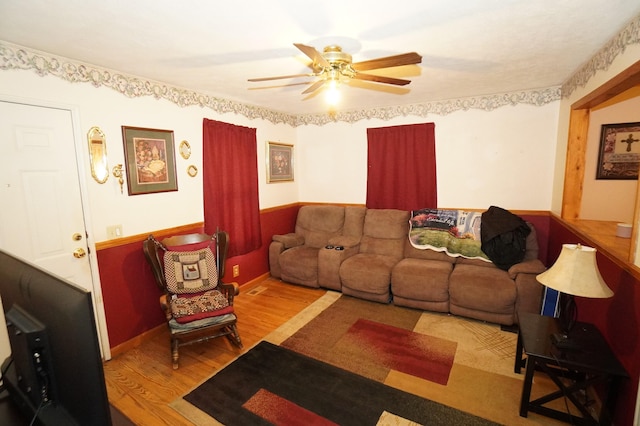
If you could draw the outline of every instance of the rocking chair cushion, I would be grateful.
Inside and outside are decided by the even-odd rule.
[[[217,285],[218,281],[218,277],[214,254],[209,247],[203,249],[192,251],[166,251],[164,255],[165,276],[167,288],[170,293],[177,294],[193,294],[214,289]]]
[[[211,290],[199,294],[191,295],[186,295],[176,296],[171,299],[170,305],[173,318],[179,323],[185,323],[200,319],[228,314],[233,312],[233,306],[230,306],[226,297],[219,290]]]
[[[204,327],[214,326],[218,325],[225,324],[236,321],[237,319],[234,313],[228,314],[196,320],[186,323],[179,323],[173,317],[169,322],[169,327],[172,334],[182,333],[186,331],[190,331],[200,329]]]

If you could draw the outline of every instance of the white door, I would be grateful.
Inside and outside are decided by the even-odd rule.
[[[54,273],[90,291],[94,291],[89,257],[76,157],[74,129],[71,111],[66,109],[0,101],[0,248]],[[3,320],[0,333],[7,332]],[[7,346],[0,335],[1,346]],[[9,354],[0,353],[2,359]]]

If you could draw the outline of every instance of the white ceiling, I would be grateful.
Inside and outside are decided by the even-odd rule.
[[[408,0],[395,3],[371,1],[238,0],[225,2],[206,0],[0,0],[0,40],[120,72],[222,98],[294,114],[317,113],[327,111],[323,96],[301,95],[313,79],[303,78],[250,84],[247,79],[309,72],[308,58],[293,46],[294,42],[313,46],[321,51],[326,45],[337,44],[353,56],[353,62],[414,51],[423,56],[422,64],[376,71],[381,75],[410,79],[412,83],[403,88],[366,82],[353,82],[343,89],[342,110],[365,109],[559,86],[640,13],[640,0]]]

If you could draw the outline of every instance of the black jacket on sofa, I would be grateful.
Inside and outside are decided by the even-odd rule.
[[[524,259],[526,248],[526,239],[531,231],[526,222],[518,216],[504,209],[492,205],[488,210],[482,213],[481,220],[481,249],[494,263],[500,269],[507,270],[513,265],[520,262]]]

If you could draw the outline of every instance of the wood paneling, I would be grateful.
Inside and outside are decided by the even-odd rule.
[[[597,221],[585,221],[580,219],[580,214],[586,158],[587,135],[591,110],[630,89],[640,84],[640,60],[595,90],[574,103],[571,107],[566,162],[561,218],[567,221],[568,225],[590,239],[596,247],[614,257],[619,265],[633,274],[637,273],[638,268],[633,265],[638,230],[636,225],[640,216],[639,208],[640,202],[638,195],[636,201],[633,235],[630,242],[622,242],[615,240],[615,228],[611,229],[615,222]]]
[[[579,219],[580,213],[584,175],[584,169],[586,161],[586,154],[587,138],[590,114],[589,110],[571,110],[570,123],[567,148],[563,198],[562,217],[568,219]]]

